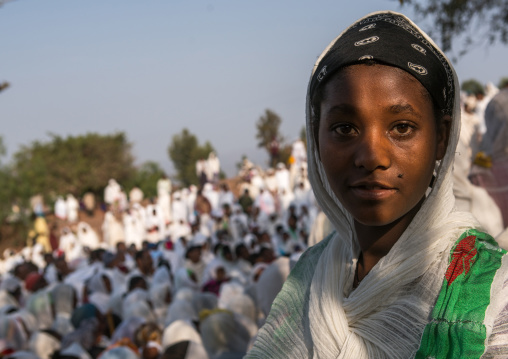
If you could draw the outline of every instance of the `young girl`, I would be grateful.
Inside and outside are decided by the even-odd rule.
[[[360,19],[332,42],[315,64],[308,89],[307,102],[307,127],[309,175],[316,198],[336,229],[328,238],[306,251],[293,270],[273,304],[268,318],[247,358],[478,358],[484,355],[508,355],[508,331],[503,325],[508,314],[505,281],[507,274],[505,253],[470,214],[455,211],[452,189],[452,165],[460,128],[459,87],[456,75],[450,63],[429,37],[403,15],[391,12],[377,12]]]

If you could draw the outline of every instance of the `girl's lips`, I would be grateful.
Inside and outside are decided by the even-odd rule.
[[[391,196],[397,192],[397,188],[391,186],[385,183],[377,181],[357,181],[350,186],[351,190],[354,194],[357,197],[368,200],[379,200],[387,198]]]
[[[351,187],[351,190],[355,196],[367,200],[380,200],[388,198],[396,193],[398,189],[392,188],[370,187],[356,186],[358,187]]]

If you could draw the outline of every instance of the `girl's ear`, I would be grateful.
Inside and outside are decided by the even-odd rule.
[[[441,120],[439,124],[439,128],[437,130],[437,143],[436,160],[441,160],[444,158],[448,144],[450,132],[451,124],[451,116],[445,114]]]

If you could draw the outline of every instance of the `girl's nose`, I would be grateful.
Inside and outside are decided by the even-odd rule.
[[[390,140],[385,135],[379,131],[367,131],[359,137],[354,157],[355,166],[359,168],[363,168],[369,172],[372,172],[377,169],[388,169],[391,165],[390,146],[392,145]]]

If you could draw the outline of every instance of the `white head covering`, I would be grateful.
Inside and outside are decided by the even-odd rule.
[[[41,359],[50,359],[52,355],[55,351],[60,349],[61,345],[59,340],[54,336],[42,331],[38,331],[33,333],[30,339],[29,346],[30,350],[34,352]]]
[[[297,264],[293,272],[298,272],[300,282],[292,286],[288,282],[274,304],[266,325],[261,330],[251,355],[267,355],[273,358],[288,358],[306,355],[316,358],[402,358],[413,357],[418,348],[422,333],[443,281],[448,262],[449,249],[466,229],[478,226],[471,214],[454,212],[454,199],[452,189],[452,166],[460,128],[459,90],[455,94],[453,116],[447,150],[444,159],[437,162],[435,167],[436,179],[432,188],[417,214],[387,255],[376,264],[355,290],[351,292],[357,260],[360,250],[354,230],[354,220],[337,199],[330,186],[320,159],[312,128],[311,99],[307,95],[307,132],[309,175],[317,201],[332,223],[337,231],[331,240],[317,246],[327,245],[322,251],[309,251],[303,268]],[[368,15],[354,24],[360,26],[367,17],[375,17],[380,21],[385,17],[397,16],[394,22],[406,30],[408,25],[415,30],[410,32],[437,49],[432,40],[407,18],[402,15],[389,12],[381,12]],[[292,327],[286,338],[282,335],[274,336],[274,323],[281,328]],[[459,89],[457,77],[445,56],[437,50],[439,57],[452,69],[454,89]],[[317,61],[314,67],[313,74],[323,57],[335,42],[335,39]],[[485,320],[487,328],[492,328],[494,316]],[[492,287],[494,292],[500,288],[498,283]],[[288,293],[294,293],[292,298],[286,297]]]
[[[155,317],[153,312],[149,304],[150,299],[149,294],[145,289],[136,288],[128,294],[125,298],[123,302],[122,318],[125,320],[131,317],[140,317],[144,318],[148,321],[154,321]]]
[[[72,313],[75,307],[75,303],[76,293],[74,287],[68,284],[59,284],[54,287],[51,293],[55,315],[55,319],[52,326],[61,336],[65,335],[71,332],[74,328],[71,323],[70,320]]]
[[[187,352],[184,359],[207,359],[209,358],[203,345],[192,341],[190,341],[187,350]]]
[[[27,304],[26,308],[34,315],[37,321],[39,329],[45,329],[50,327],[53,323],[54,319],[52,311],[51,302],[50,292],[45,288],[38,291],[30,295],[27,300]]]
[[[199,284],[195,282],[191,279],[187,270],[187,268],[182,267],[177,270],[175,274],[175,291],[178,291],[184,288],[188,288],[196,291],[200,289]]]
[[[163,350],[170,346],[178,342],[188,340],[194,342],[198,344],[202,344],[202,340],[200,336],[195,327],[190,320],[177,320],[167,326],[163,333],[162,344]]]
[[[78,343],[74,342],[66,348],[61,351],[60,354],[63,355],[75,356],[79,358],[80,359],[92,359],[91,355]]]
[[[219,358],[223,354],[237,355],[241,359],[247,350],[250,339],[250,334],[245,327],[236,321],[233,313],[223,312],[218,312],[210,315],[202,321],[200,326],[203,344],[211,359]]]
[[[0,346],[3,347],[2,350],[7,349],[11,349],[15,351],[27,349],[28,340],[27,335],[22,325],[20,320],[17,320],[16,316],[12,315],[2,315],[0,318]]]
[[[100,359],[138,359],[140,358],[134,351],[129,348],[125,346],[121,346],[115,348],[104,351],[100,356]]]
[[[260,310],[267,316],[274,300],[286,279],[289,274],[289,258],[285,257],[280,257],[265,269],[259,278],[256,284],[256,288],[257,302]]]
[[[172,323],[177,320],[198,320],[198,314],[192,304],[192,301],[180,300],[174,300],[170,305],[168,309],[165,321],[166,327]]]

